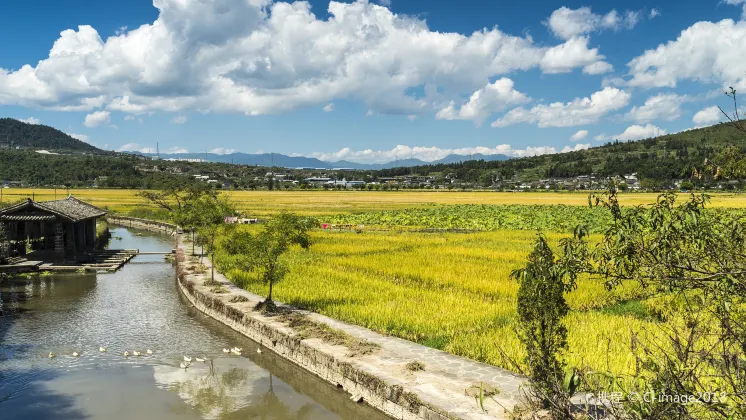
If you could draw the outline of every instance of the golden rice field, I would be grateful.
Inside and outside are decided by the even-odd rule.
[[[288,257],[292,268],[288,277],[274,290],[278,300],[312,309],[326,315],[457,354],[510,369],[512,360],[521,361],[522,351],[514,331],[518,285],[508,277],[510,272],[524,264],[535,234],[528,230],[500,230],[490,232],[463,234],[451,233],[381,232],[367,231],[363,233],[318,231],[313,233],[315,243],[309,251],[294,250]],[[236,206],[250,216],[264,217],[286,210],[323,219],[324,215],[343,214],[458,204],[544,204],[587,205],[587,193],[526,192],[522,193],[428,191],[372,192],[350,191],[242,191],[229,193]],[[569,365],[622,372],[631,370],[635,362],[630,350],[631,335],[655,326],[656,320],[649,315],[652,301],[631,283],[609,293],[599,281],[581,278],[578,289],[567,295],[572,311],[567,320],[570,352],[565,356]],[[146,203],[132,190],[77,189],[69,192],[85,201],[121,213],[146,208]],[[216,261],[231,279],[256,293],[266,294],[266,286],[256,281],[250,274],[231,269],[230,257],[219,254]],[[54,200],[56,191],[47,189],[2,189],[1,200],[6,203],[32,197],[38,200]],[[712,194],[712,207],[746,208],[746,194]],[[620,195],[623,205],[649,204],[655,201],[657,193],[629,193]],[[563,234],[548,233],[549,238],[556,244]],[[55,197],[64,198],[68,191],[60,189]]]
[[[484,362],[511,369],[511,360],[522,360],[522,350],[514,330],[518,284],[509,278],[510,272],[524,264],[536,233],[521,231],[500,231],[468,234],[396,233],[314,232],[314,244],[309,251],[293,250],[288,259],[292,267],[288,276],[274,291],[278,300],[307,308],[329,316]],[[629,350],[631,331],[640,331],[654,322],[638,299],[644,298],[643,291],[632,283],[608,293],[600,282],[582,278],[577,289],[566,296],[573,310],[568,319],[570,353],[566,356],[570,366],[580,366],[624,372],[634,368],[634,359]],[[249,273],[231,268],[231,257],[219,253],[215,262],[236,283],[256,293],[266,295],[268,288]],[[548,234],[555,245],[562,235]]]
[[[588,192],[523,192],[519,193],[503,192],[405,191],[389,191],[385,192],[367,191],[230,191],[229,195],[239,209],[252,217],[263,217],[285,210],[307,215],[319,216],[336,214],[399,209],[440,205],[469,204],[548,204],[587,205]],[[56,189],[56,198],[63,198],[69,192],[79,198],[98,206],[105,207],[116,212],[128,212],[144,205],[144,201],[136,195],[137,190],[75,189]],[[48,189],[7,188],[2,190],[2,202],[13,202],[32,197],[38,200],[51,200],[55,198],[55,190]],[[723,207],[746,208],[746,194],[712,194],[712,207]],[[655,201],[657,193],[629,193],[620,195],[623,205],[649,204]]]

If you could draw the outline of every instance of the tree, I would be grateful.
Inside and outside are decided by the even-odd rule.
[[[167,181],[161,190],[155,191],[141,191],[136,194],[144,198],[157,207],[167,211],[169,219],[175,224],[182,227],[195,227],[194,220],[191,218],[198,213],[193,212],[193,205],[203,197],[217,198],[217,192],[206,184],[198,182],[190,181],[185,182],[179,179]]]
[[[575,276],[558,262],[545,237],[540,234],[536,240],[525,267],[512,272],[511,276],[521,283],[518,292],[517,310],[519,318],[518,335],[526,351],[525,363],[531,387],[530,399],[539,401],[543,409],[549,409],[554,419],[573,419],[569,408],[569,399],[572,393],[564,387],[564,364],[560,358],[562,353],[567,350],[567,329],[562,321],[570,309],[564,298],[565,292],[575,287]]]
[[[643,288],[661,295],[664,322],[656,324],[657,330],[634,340],[633,352],[638,362],[636,372],[630,377],[607,374],[604,380],[587,380],[588,389],[605,391],[622,389],[624,398],[621,404],[608,406],[616,419],[709,419],[746,418],[746,233],[743,216],[705,211],[708,196],[692,194],[688,201],[679,204],[675,193],[661,194],[656,203],[649,207],[640,206],[621,209],[615,189],[611,188],[605,195],[591,196],[590,205],[608,208],[613,219],[600,242],[592,247],[578,235],[565,243],[569,245],[559,264],[574,273],[585,272],[603,279],[607,288],[611,289],[629,281],[638,282]],[[700,399],[695,404],[682,404],[679,400],[655,398],[650,395],[682,396]]]
[[[274,307],[273,298],[273,287],[287,275],[288,268],[281,258],[293,245],[297,245],[304,249],[308,249],[311,244],[309,230],[318,224],[314,219],[298,216],[292,213],[282,212],[269,221],[260,232],[254,235],[245,231],[241,232],[225,247],[230,254],[241,256],[239,263],[242,268],[257,273],[259,278],[270,287],[268,294],[263,306],[271,311]]]
[[[232,227],[232,224],[225,225],[225,218],[231,216],[235,216],[236,212],[233,206],[223,195],[203,194],[186,206],[186,210],[182,216],[183,220],[196,228],[198,234],[208,246],[208,253],[213,263],[211,265],[211,279],[214,280],[214,264],[215,242],[216,237],[223,227]]]

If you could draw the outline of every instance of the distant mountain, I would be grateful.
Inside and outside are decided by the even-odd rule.
[[[447,164],[473,160],[497,161],[510,159],[505,155],[490,155],[476,154],[467,156],[463,155],[451,154],[442,159],[433,162],[429,162],[418,159],[405,159],[379,164],[366,164],[342,160],[338,161],[324,161],[314,158],[298,156],[289,156],[281,154],[255,154],[237,153],[225,154],[201,153],[177,153],[173,154],[161,154],[162,159],[202,159],[213,162],[254,165],[270,167],[275,166],[290,168],[313,168],[324,169],[345,168],[361,170],[372,170],[389,169],[399,167],[409,167],[433,164]],[[136,153],[152,157],[156,154],[142,153]]]
[[[275,166],[291,168],[307,167],[312,168],[332,168],[330,164],[314,158],[289,156],[280,154],[250,154],[237,152],[229,154],[199,153],[179,153],[167,154],[163,153],[159,156],[163,159],[202,159],[211,162],[230,163],[257,166],[264,166],[268,167]],[[156,154],[135,152],[135,154],[152,157],[156,156]]]
[[[67,134],[61,131],[49,126],[37,124],[31,124],[11,118],[0,118],[0,144],[4,147],[18,147],[38,149],[75,151],[94,153],[103,151],[89,144],[74,138]]]

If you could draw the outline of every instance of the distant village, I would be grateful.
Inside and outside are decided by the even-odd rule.
[[[320,189],[385,190],[414,189],[435,190],[463,190],[522,191],[572,191],[599,190],[607,187],[609,178],[595,174],[581,175],[567,178],[523,179],[503,179],[496,173],[481,177],[479,181],[459,179],[456,173],[432,173],[428,175],[411,174],[396,176],[380,176],[378,171],[343,168],[269,168],[255,165],[217,163],[195,158],[164,158],[130,155],[135,161],[133,168],[137,173],[158,176],[183,176],[227,190],[294,189]],[[662,181],[640,180],[636,172],[613,178],[618,188],[629,191],[672,190],[687,190],[695,188],[689,179]],[[740,188],[736,181],[721,181],[707,184],[699,183],[698,188],[717,189],[727,189]],[[111,188],[110,177],[101,175],[94,178],[88,185],[94,188]],[[0,180],[1,187],[24,187],[37,185],[27,185],[21,180]],[[46,150],[34,150],[41,155],[57,155]]]
[[[224,189],[343,189],[372,190],[410,189],[433,189],[442,190],[465,189],[477,189],[507,191],[566,190],[599,190],[608,186],[609,178],[593,175],[584,175],[568,178],[551,178],[529,181],[510,179],[501,179],[496,176],[488,184],[458,180],[455,174],[449,173],[437,176],[408,175],[389,177],[372,176],[369,171],[364,171],[347,168],[300,168],[280,170],[275,170],[253,176],[249,182],[238,183],[228,174],[213,173],[209,174],[190,174],[195,180],[211,184]],[[652,189],[640,182],[637,173],[612,178],[621,189],[632,191]],[[155,165],[138,165],[137,170],[143,172],[162,172],[179,175],[186,175],[180,167],[162,167]],[[657,184],[654,189],[680,190],[687,188],[687,180],[673,180],[666,184]]]

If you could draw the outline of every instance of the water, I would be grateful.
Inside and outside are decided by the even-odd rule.
[[[72,274],[0,280],[0,419],[75,419],[94,418],[117,419],[346,419],[384,419],[382,415],[370,408],[350,401],[346,394],[267,351],[256,353],[258,345],[197,311],[179,294],[171,265],[163,262],[162,256],[138,256],[115,274]],[[136,248],[142,251],[162,251],[172,249],[173,239],[120,228],[113,230],[112,248]],[[191,367],[185,370],[180,368],[184,355],[208,359],[205,363],[193,361]],[[226,355],[222,348],[243,347],[243,356]],[[141,357],[124,357],[123,351],[141,351]],[[50,351],[57,356],[49,359]],[[102,345],[107,352],[98,351]]]

